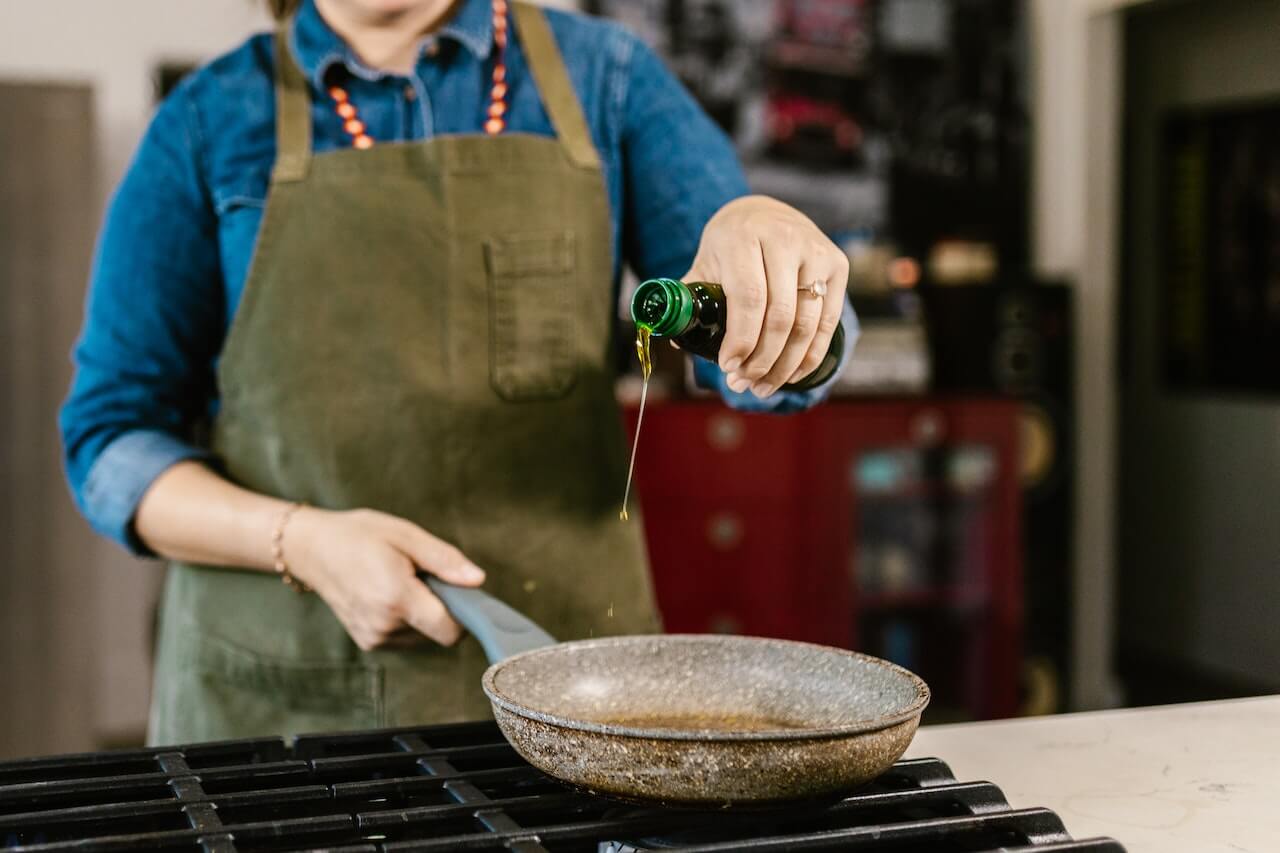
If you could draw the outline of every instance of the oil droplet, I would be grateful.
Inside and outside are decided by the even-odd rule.
[[[612,601],[608,608],[607,617],[611,619],[614,617],[614,606]]]
[[[650,343],[651,331],[648,327],[638,324],[635,346],[642,369],[642,390],[633,445],[630,458],[622,505],[619,515],[620,520],[625,521],[629,520],[628,504],[641,428],[647,397],[647,391],[652,370],[652,364],[650,354]]]
[[[529,579],[524,581],[523,588],[526,593],[533,593],[537,587],[537,581],[534,579]]]

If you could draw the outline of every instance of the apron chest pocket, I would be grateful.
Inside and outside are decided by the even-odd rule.
[[[565,396],[575,383],[577,371],[577,316],[574,303],[576,259],[574,234],[570,231],[543,231],[511,234],[485,241],[485,257],[489,286],[490,332],[490,380],[495,392],[508,401],[526,401],[552,399]]]

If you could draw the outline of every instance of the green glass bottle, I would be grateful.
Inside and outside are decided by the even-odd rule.
[[[724,291],[720,285],[706,282],[684,282],[673,279],[660,278],[643,281],[634,294],[631,305],[632,318],[638,327],[649,329],[652,337],[673,339],[682,349],[716,362],[725,333],[726,307]],[[784,385],[781,389],[800,391],[818,386],[834,374],[844,347],[844,327],[838,325],[825,357],[814,371],[796,382]]]

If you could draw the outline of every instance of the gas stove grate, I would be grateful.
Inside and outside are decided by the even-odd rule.
[[[685,851],[874,850],[880,853],[1124,853],[1111,839],[1072,841],[1055,813],[1045,809],[1012,809],[994,784],[957,782],[946,764],[936,759],[903,760],[872,785],[840,801],[774,811],[709,813],[627,806],[565,788],[531,767],[512,750],[493,723],[475,723],[296,738],[291,746],[275,738],[0,762],[0,849],[28,851],[284,851],[323,848],[336,853],[415,850],[565,853],[670,849]]]

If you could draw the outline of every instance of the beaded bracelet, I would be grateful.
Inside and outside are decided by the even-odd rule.
[[[274,569],[280,576],[283,583],[299,593],[310,592],[310,588],[295,577],[289,569],[284,559],[283,546],[283,537],[286,525],[296,511],[304,507],[305,503],[293,503],[282,511],[273,532],[271,542],[271,550]]]

